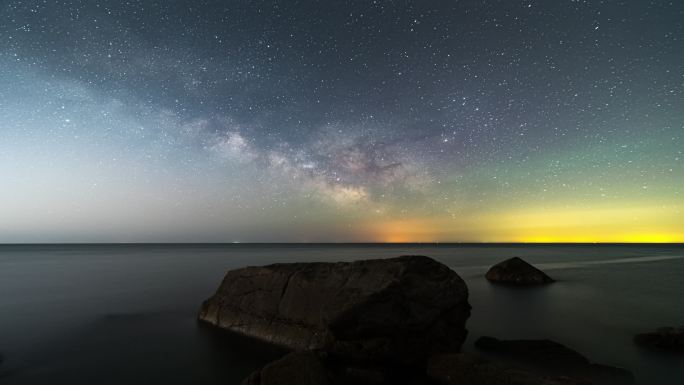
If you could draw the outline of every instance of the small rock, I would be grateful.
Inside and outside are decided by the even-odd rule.
[[[543,272],[520,258],[515,257],[497,264],[490,268],[486,275],[487,279],[492,282],[511,285],[522,286],[547,284],[555,281]]]
[[[676,327],[662,327],[653,332],[640,334],[635,336],[634,340],[637,345],[651,349],[671,352],[684,353],[684,327],[674,328]]]

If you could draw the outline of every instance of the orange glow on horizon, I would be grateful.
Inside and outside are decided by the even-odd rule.
[[[439,241],[434,235],[434,229],[429,219],[407,219],[405,220],[392,220],[376,224],[369,229],[369,231],[375,241],[387,243],[410,243],[414,242],[419,243],[423,242],[428,243]]]

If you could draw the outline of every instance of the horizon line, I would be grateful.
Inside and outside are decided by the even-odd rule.
[[[465,242],[452,241],[448,242],[0,242],[0,246],[31,246],[72,245],[76,246],[81,245],[101,246],[112,245],[166,245],[170,246],[179,245],[284,245],[391,245],[466,245],[464,246],[473,245],[684,245],[684,242]]]

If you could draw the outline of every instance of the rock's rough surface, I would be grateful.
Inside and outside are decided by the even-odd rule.
[[[636,335],[634,339],[635,343],[641,346],[652,349],[657,350],[684,353],[684,327],[674,328],[676,327],[662,327],[653,332],[640,334]]]
[[[475,342],[475,346],[502,359],[531,371],[547,375],[560,376],[568,376],[585,380],[597,384],[634,384],[634,377],[630,372],[624,369],[591,363],[589,359],[577,352],[559,343],[548,340],[501,340],[486,336],[480,338]]]
[[[215,294],[203,303],[199,316],[202,320],[228,330],[250,336],[295,350],[323,350],[334,354],[357,359],[422,363],[433,353],[458,351],[466,337],[465,323],[470,314],[467,288],[463,280],[446,266],[427,257],[405,256],[400,258],[333,263],[307,263],[277,264],[260,267],[250,267],[229,271]]]
[[[543,272],[520,258],[515,257],[504,261],[491,267],[486,274],[486,278],[492,282],[504,284],[522,286],[549,284],[555,281]]]
[[[442,385],[592,385],[587,381],[571,379],[567,377],[551,377],[539,375],[524,370],[493,363],[478,357],[462,354],[446,354],[433,356],[428,363],[428,376]]]

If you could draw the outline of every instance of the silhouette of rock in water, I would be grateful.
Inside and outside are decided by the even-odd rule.
[[[543,272],[520,258],[515,257],[497,264],[490,268],[485,277],[491,282],[510,285],[523,286],[538,285],[547,284],[555,281]]]
[[[293,352],[253,373],[241,383],[245,385],[395,385],[399,384],[414,385],[426,385],[430,383],[425,373],[424,369],[420,370],[406,366],[396,365],[385,365],[373,363],[346,360],[334,357],[324,352],[305,351],[301,352]]]
[[[498,364],[470,354],[461,353],[459,354],[446,354],[433,356],[429,362],[427,371],[429,378],[441,385],[592,385],[592,382],[565,377],[555,377],[540,375],[518,368]]]
[[[425,369],[413,370],[405,366],[394,366],[370,365],[357,362],[341,362],[324,353],[308,351],[291,353],[255,372],[243,381],[242,385],[426,385],[430,384],[455,385],[594,385],[589,381],[560,376],[551,376],[539,374],[519,368],[498,364],[470,354],[459,353],[433,355],[428,361]]]
[[[634,341],[640,346],[656,350],[666,351],[680,353],[684,353],[684,327],[674,328],[676,327],[662,327],[653,332],[639,334],[635,336]]]
[[[561,376],[568,376],[589,381],[598,384],[634,384],[634,377],[629,371],[619,368],[591,363],[589,359],[577,352],[559,343],[548,340],[501,340],[491,337],[484,336],[475,341],[475,346],[487,352],[495,355],[509,362],[514,363],[528,370],[546,375]]]
[[[294,350],[322,350],[340,356],[363,360],[409,363],[423,365],[428,357],[434,353],[459,351],[467,335],[465,324],[470,314],[467,285],[457,274],[446,266],[427,257],[419,256],[404,256],[399,258],[333,263],[294,263],[245,268],[229,271],[215,294],[203,303],[198,319],[225,329],[253,337]]]
[[[253,373],[241,383],[243,385],[325,385],[332,384],[332,373],[325,367],[323,361],[316,352],[295,352],[287,355],[282,358],[267,365],[260,370]]]

